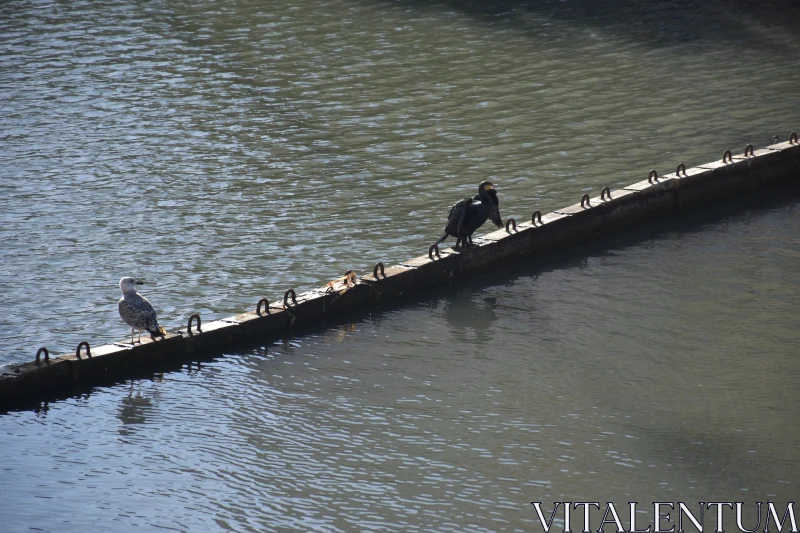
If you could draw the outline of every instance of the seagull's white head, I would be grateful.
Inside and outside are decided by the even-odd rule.
[[[124,277],[120,279],[119,286],[123,293],[137,292],[136,291],[135,285],[141,285],[144,283],[131,277]]]

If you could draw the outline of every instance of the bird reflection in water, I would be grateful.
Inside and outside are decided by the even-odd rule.
[[[153,406],[153,399],[142,395],[141,382],[132,381],[129,391],[127,396],[122,398],[117,416],[122,424],[118,428],[119,435],[124,436],[132,436],[135,432],[135,426],[145,424],[147,417],[152,410]],[[152,394],[156,400],[159,395],[159,390],[153,389]],[[159,374],[154,380],[158,382],[162,380],[163,376]]]
[[[40,417],[46,417],[49,410],[49,403],[46,401],[37,404],[37,406],[33,410],[36,415]]]
[[[356,331],[356,324],[347,324],[342,326],[332,333],[332,336],[326,336],[326,342],[329,343],[335,342],[338,343],[344,342],[346,340],[350,333]]]
[[[474,334],[474,342],[480,345],[489,343],[493,337],[492,324],[497,321],[498,317],[495,311],[498,306],[497,297],[484,295],[467,290],[463,290],[445,299],[444,308],[444,315],[455,336],[461,340],[469,340]]]

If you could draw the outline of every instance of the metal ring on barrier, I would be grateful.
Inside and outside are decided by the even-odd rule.
[[[379,262],[375,264],[373,271],[373,275],[376,280],[379,279],[378,274],[379,270],[381,275],[381,276],[386,277],[384,264],[381,262]]]
[[[794,131],[790,133],[789,139],[789,143],[792,144],[797,144],[798,142],[798,136],[797,132],[794,132]]]
[[[48,350],[44,347],[40,347],[36,354],[36,357],[35,362],[38,366],[40,363],[40,356],[43,352],[44,356],[44,361],[45,363],[49,363],[49,354]]]
[[[291,288],[285,292],[284,299],[284,308],[285,312],[289,318],[288,327],[292,327],[296,320],[296,313],[292,307],[297,305],[296,295],[295,290]],[[288,303],[288,299],[289,295],[291,295],[293,306],[290,306]]]
[[[680,177],[682,171],[683,174],[683,178],[687,176],[686,171],[686,166],[683,162],[677,166],[676,171],[676,176]]]
[[[752,144],[747,144],[744,150],[744,155],[745,157],[754,156],[754,149]]]
[[[510,233],[509,228],[509,226],[512,226],[514,231],[516,232],[517,230],[516,223],[514,218],[509,218],[506,223],[505,228],[508,233]]]
[[[601,200],[610,200],[612,199],[610,190],[608,186],[605,186],[601,191]]]
[[[85,348],[85,354],[87,358],[91,358],[92,356],[91,355],[90,346],[88,342],[84,341],[79,344],[78,345],[76,349],[76,356],[79,360],[81,357],[81,348]]]
[[[433,260],[433,254],[435,253],[436,257],[440,259],[441,259],[441,257],[439,249],[438,244],[433,244],[429,249],[429,258],[432,262]]]
[[[196,318],[197,324],[197,331],[202,333],[201,326],[201,319],[199,313],[194,313],[189,317],[187,331],[190,336],[193,336],[194,334],[192,331],[192,324]]]
[[[656,182],[658,182],[658,175],[657,171],[654,169],[649,172],[648,177],[648,183],[653,183],[653,179]]]
[[[296,294],[294,290],[294,289],[291,288],[285,292],[284,298],[283,300],[284,304],[284,308],[285,308],[289,307],[288,302],[288,298],[291,294],[291,298],[294,306],[298,305],[297,304]]]
[[[267,298],[262,298],[257,302],[256,312],[258,316],[262,316],[269,315],[270,313],[269,306],[269,302]],[[262,304],[264,308],[267,314],[263,315],[261,311],[262,308]]]
[[[725,150],[723,154],[722,161],[723,163],[732,162],[732,154],[730,150]]]
[[[580,204],[582,208],[587,206],[591,208],[590,199],[590,198],[588,194],[584,194],[581,198],[581,200]]]
[[[538,218],[538,224],[543,225],[541,211],[537,210],[533,212],[531,220],[534,227],[535,226]]]

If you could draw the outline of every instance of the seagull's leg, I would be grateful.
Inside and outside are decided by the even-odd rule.
[[[141,346],[141,335],[142,331],[140,329],[139,332],[138,341],[137,341]]]
[[[132,326],[131,343],[132,344],[134,344],[134,329]]]

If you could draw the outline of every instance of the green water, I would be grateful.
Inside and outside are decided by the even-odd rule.
[[[42,344],[57,354],[72,351],[79,341],[103,344],[128,335],[116,311],[119,277],[138,276],[166,329],[180,328],[193,311],[209,320],[244,311],[262,297],[318,286],[352,268],[362,272],[424,253],[441,232],[448,206],[488,178],[498,184],[503,218],[572,205],[585,193],[642,180],[651,168],[668,173],[678,163],[699,164],[800,128],[798,8],[793,3],[595,2],[479,3],[373,2],[11,2],[0,3],[0,307],[0,364],[27,361]],[[665,222],[544,262],[518,265],[359,319],[265,346],[242,347],[197,367],[92,390],[90,394],[0,416],[0,502],[8,531],[360,531],[539,531],[531,502],[576,501],[778,501],[797,500],[800,457],[797,432],[798,250],[797,194],[791,190],[711,213]]]

